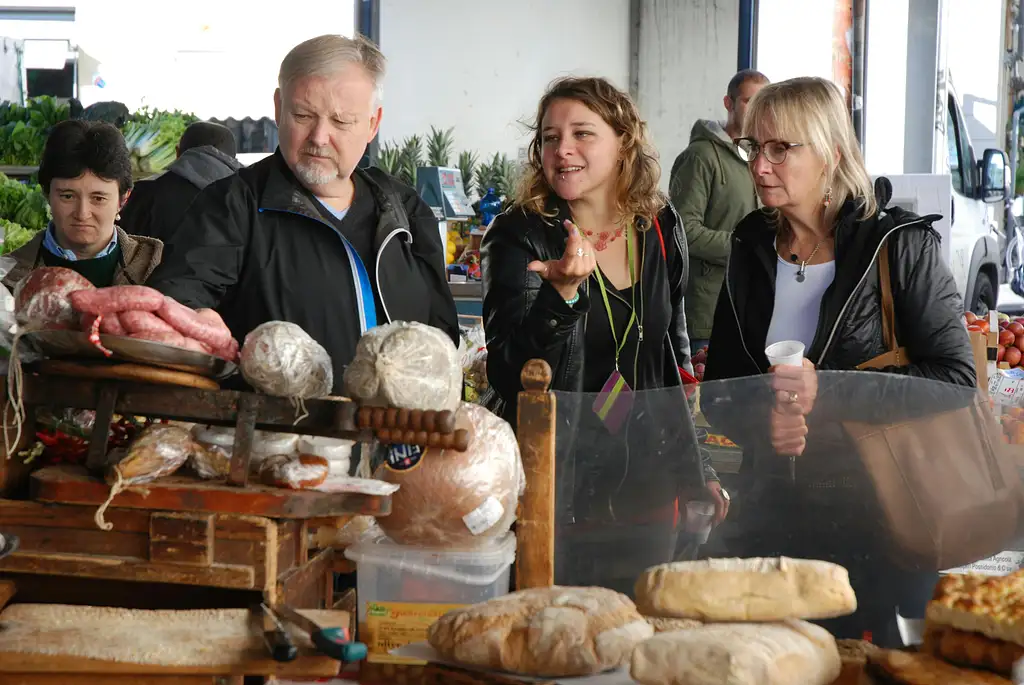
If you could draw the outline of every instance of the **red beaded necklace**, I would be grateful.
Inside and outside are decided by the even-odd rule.
[[[605,231],[597,232],[590,230],[584,229],[584,233],[588,240],[593,243],[596,250],[601,251],[606,250],[610,243],[622,236],[624,231],[624,227],[620,227],[614,231]]]

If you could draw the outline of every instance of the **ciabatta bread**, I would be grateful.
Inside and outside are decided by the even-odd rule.
[[[604,588],[555,586],[520,591],[478,604],[450,611],[436,621],[428,630],[428,642],[445,658],[459,664],[534,676],[561,677],[591,675],[627,664],[636,644],[653,635],[654,629],[636,610],[632,601],[624,595]]]
[[[716,623],[695,629],[660,634],[642,643],[633,651],[630,676],[641,685],[829,685],[840,675],[841,663],[834,638],[824,628],[802,621],[794,621],[766,624],[744,623]]]
[[[969,574],[949,574],[942,577],[937,584],[933,596],[926,609],[926,619],[929,625],[946,626],[963,631],[979,633],[996,640],[1001,640],[1024,646],[1024,572],[1017,572],[1006,576],[992,577]]]
[[[850,584],[847,570],[841,566],[824,561],[783,558],[728,558],[668,563],[650,568],[641,575],[635,586],[638,608],[644,615],[696,619],[704,621],[727,622],[741,621],[767,622],[791,619],[820,619],[848,615],[857,610],[856,596]]]

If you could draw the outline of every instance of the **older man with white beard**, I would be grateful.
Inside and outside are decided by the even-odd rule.
[[[280,146],[274,155],[202,190],[168,243],[163,262],[147,284],[193,308],[216,308],[238,340],[265,321],[280,320],[298,324],[327,349],[335,368],[335,392],[340,391],[342,369],[352,360],[359,336],[372,326],[401,319],[434,325],[458,342],[457,312],[444,274],[444,252],[433,212],[412,189],[377,169],[357,169],[357,164],[378,131],[382,113],[380,97],[385,61],[379,50],[367,39],[328,35],[307,40],[291,50],[282,63],[274,99]]]

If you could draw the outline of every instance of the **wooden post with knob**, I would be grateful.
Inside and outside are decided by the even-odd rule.
[[[556,399],[549,389],[553,373],[547,362],[535,359],[526,363],[521,373],[521,380],[524,391],[518,395],[517,433],[526,479],[525,493],[521,500],[517,526],[516,590],[554,585],[555,551],[555,453]]]

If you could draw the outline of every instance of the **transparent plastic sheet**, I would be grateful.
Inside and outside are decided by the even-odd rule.
[[[111,486],[111,493],[95,514],[95,522],[100,529],[108,531],[114,527],[104,519],[104,514],[111,501],[124,489],[144,484],[172,474],[184,465],[197,446],[190,432],[182,427],[165,424],[155,424],[145,429],[125,450],[117,450],[108,455],[112,464],[106,475],[106,480]]]
[[[843,423],[854,421],[882,426],[896,422],[918,420],[970,406],[977,396],[975,390],[922,379],[871,372],[818,372],[818,397],[808,423],[808,447],[795,462],[795,480],[791,479],[789,458],[775,454],[770,445],[769,421],[775,401],[767,376],[702,383],[698,395],[696,425],[704,430],[695,432],[683,392],[678,388],[636,393],[631,417],[619,434],[611,435],[591,410],[597,394],[556,393],[556,583],[566,585],[602,585],[633,596],[635,579],[650,566],[675,560],[714,557],[784,556],[828,560],[847,567],[860,605],[855,615],[822,623],[842,637],[859,638],[869,630],[878,644],[901,645],[896,616],[921,618],[940,571],[916,566],[902,557],[861,457]],[[685,526],[686,502],[705,499],[698,455],[706,450],[731,498],[729,517],[703,541]],[[982,491],[974,508],[969,495],[979,487],[974,454],[957,474],[963,521],[978,519],[986,504]],[[920,485],[950,482],[950,473],[932,474],[924,462],[907,472]],[[994,421],[986,437],[1009,449]],[[1012,534],[1004,545],[1009,554],[1024,547]]]
[[[525,478],[517,440],[511,426],[479,405],[463,403],[456,416],[456,429],[469,429],[470,441],[466,452],[441,449],[422,449],[416,446],[392,445],[387,448],[387,460],[376,469],[375,478],[402,486],[392,496],[391,513],[377,521],[385,533],[398,544],[449,549],[473,549],[487,546],[507,533],[515,519],[518,500],[525,487]]]

